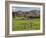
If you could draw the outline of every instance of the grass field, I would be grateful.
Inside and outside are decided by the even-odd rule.
[[[35,18],[28,20],[20,20],[21,18],[25,18],[23,17],[16,17],[12,19],[12,30],[15,31],[20,31],[24,30],[22,31],[27,30],[40,30],[40,18]]]

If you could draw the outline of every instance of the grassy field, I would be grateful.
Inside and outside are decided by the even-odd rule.
[[[22,31],[27,30],[39,30],[40,28],[40,18],[35,18],[28,20],[20,20],[21,18],[25,18],[23,17],[16,17],[12,19],[12,30],[15,31],[20,31],[24,30]]]

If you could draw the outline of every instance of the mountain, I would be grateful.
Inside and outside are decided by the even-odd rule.
[[[32,10],[30,11],[19,11],[13,12],[18,16],[24,16],[24,15],[28,17],[29,16],[35,16],[33,17],[38,16],[40,16],[40,10]]]

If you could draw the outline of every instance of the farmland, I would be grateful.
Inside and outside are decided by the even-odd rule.
[[[16,17],[12,18],[12,30],[15,31],[20,31],[24,30],[22,31],[27,30],[40,30],[40,18],[31,18],[27,20],[23,19],[25,17],[21,17],[15,16]]]
[[[40,30],[40,10],[36,10],[28,11],[23,11],[19,10],[21,11],[17,10],[19,11],[12,12],[12,30],[14,31],[18,31],[31,30]],[[25,9],[25,8],[24,7],[24,9]]]

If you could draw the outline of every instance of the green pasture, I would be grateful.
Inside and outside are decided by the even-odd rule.
[[[27,30],[40,30],[40,18],[35,18],[28,20],[20,20],[25,17],[16,17],[12,19],[12,30],[15,31],[20,31],[24,30],[22,31]]]

